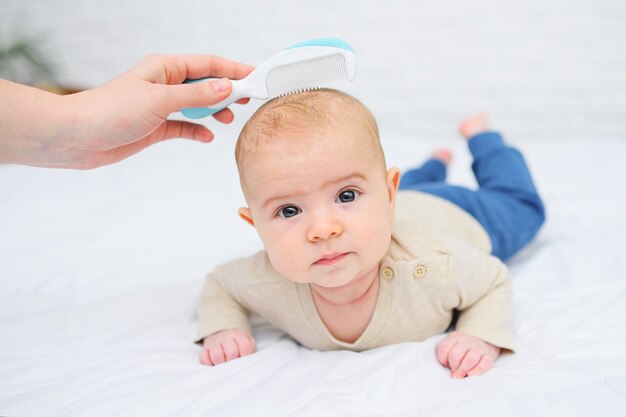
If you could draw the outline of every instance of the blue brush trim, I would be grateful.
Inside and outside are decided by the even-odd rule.
[[[181,113],[188,118],[193,119],[197,119],[209,116],[216,113],[223,109],[216,109],[205,107],[199,108],[186,108],[181,110]]]
[[[348,50],[354,52],[354,49],[346,42],[340,39],[336,38],[320,38],[322,39],[317,39],[300,42],[296,44],[292,45],[284,49],[290,49],[309,46],[324,46],[335,47]]]

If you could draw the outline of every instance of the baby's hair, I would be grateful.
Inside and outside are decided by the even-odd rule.
[[[385,163],[376,122],[370,111],[357,99],[343,92],[331,89],[318,89],[289,95],[270,100],[257,110],[244,126],[239,136],[236,146],[235,153],[237,165],[241,175],[243,166],[254,156],[258,145],[277,138],[286,133],[295,132],[302,132],[304,137],[307,133],[316,132],[326,132],[337,126],[344,124],[364,128],[370,138],[362,138],[364,146],[373,146],[373,151],[380,155],[384,167]],[[295,142],[288,146],[299,146]]]

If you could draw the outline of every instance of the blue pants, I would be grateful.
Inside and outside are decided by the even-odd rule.
[[[472,169],[479,185],[479,190],[473,190],[463,187],[446,184],[446,166],[438,159],[430,159],[420,167],[407,172],[401,177],[400,190],[415,190],[441,197],[452,202],[472,215],[486,230],[492,242],[492,254],[503,260],[510,258],[535,237],[545,220],[544,206],[537,192],[526,164],[520,152],[506,145],[499,134],[494,132],[484,132],[469,139],[469,149],[473,157]]]

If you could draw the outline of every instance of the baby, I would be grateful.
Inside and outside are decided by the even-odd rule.
[[[447,149],[439,151],[421,167],[406,173],[401,180],[398,168],[387,169],[374,118],[362,104],[348,94],[327,89],[290,95],[269,101],[255,113],[242,130],[235,149],[242,190],[248,206],[239,210],[239,216],[257,229],[266,251],[219,266],[207,277],[198,310],[199,322],[198,341],[202,341],[201,364],[215,365],[254,353],[255,346],[247,316],[253,311],[307,347],[320,350],[348,349],[360,351],[399,342],[422,341],[449,328],[455,311],[459,311],[456,327],[437,347],[436,358],[456,378],[482,374],[490,368],[503,349],[514,350],[510,325],[510,282],[504,262],[535,236],[544,220],[543,208],[521,154],[504,144],[499,134],[487,131],[486,116],[479,115],[460,125],[474,158],[473,168],[481,189],[475,191],[445,184],[446,167],[452,157]]]

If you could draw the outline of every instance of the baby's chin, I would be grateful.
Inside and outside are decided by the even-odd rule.
[[[322,288],[327,291],[340,290],[345,288],[355,280],[353,276],[332,276],[314,277],[308,276],[291,277],[288,275],[282,274],[280,275],[292,282],[300,284],[308,284],[318,288]]]
[[[295,283],[302,284],[308,284],[320,288],[327,290],[339,290],[348,286],[353,281],[352,279],[322,278],[304,278],[306,279],[299,278],[293,279],[280,274],[288,280]]]
[[[339,282],[335,281],[330,283],[326,282],[312,282],[309,284],[317,288],[321,288],[327,291],[340,291],[345,288],[351,283],[349,282]]]
[[[341,288],[346,286],[355,280],[355,275],[357,275],[354,271],[350,271],[351,268],[347,266],[337,266],[323,273],[319,271],[319,267],[310,268],[309,270],[299,270],[296,268],[290,268],[283,265],[272,263],[272,265],[278,274],[289,281],[300,284],[308,284],[317,286],[326,289]]]
[[[340,291],[345,289],[359,280],[358,275],[351,273],[346,273],[348,274],[338,276],[338,274],[334,276],[327,276],[311,281],[310,284],[316,287],[322,288],[327,291]]]

